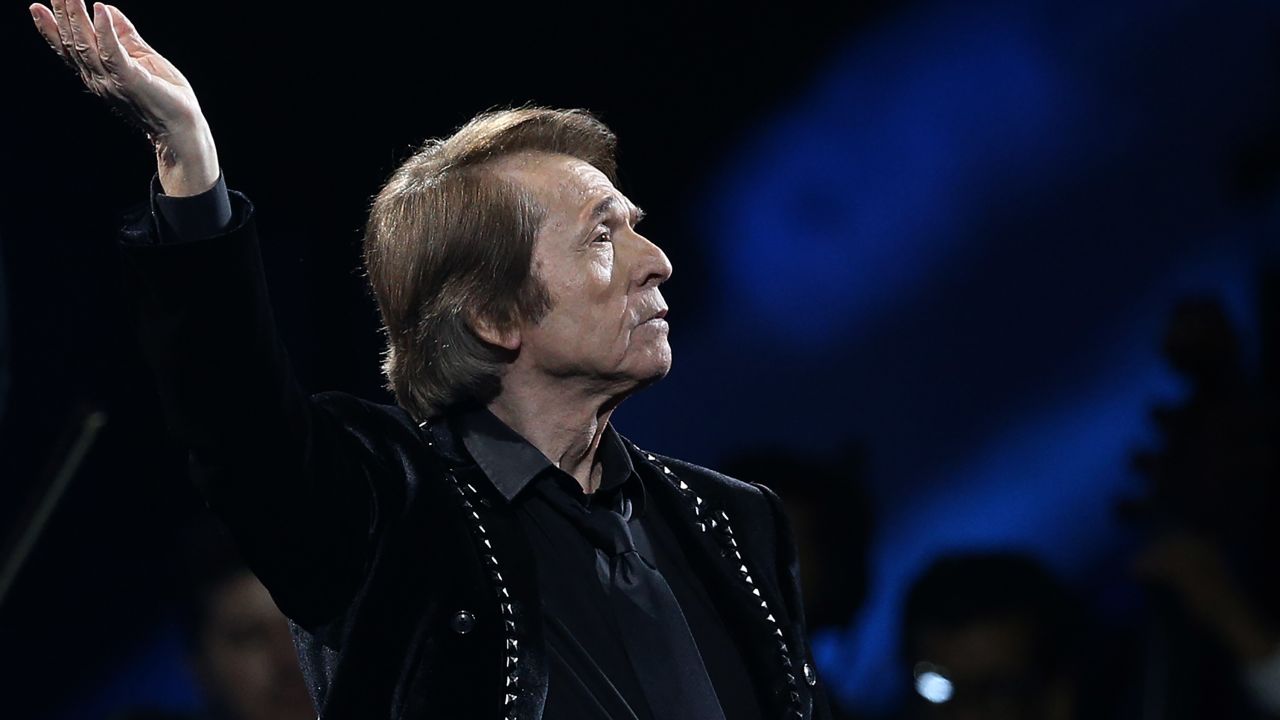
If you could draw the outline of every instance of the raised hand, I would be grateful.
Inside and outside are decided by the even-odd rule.
[[[213,186],[220,172],[213,138],[191,85],[178,69],[146,43],[131,22],[117,7],[94,2],[92,19],[82,0],[51,0],[52,8],[38,3],[29,7],[39,33],[68,66],[76,72],[88,90],[103,99],[124,118],[144,130],[155,147],[161,184],[169,195],[194,195]]]

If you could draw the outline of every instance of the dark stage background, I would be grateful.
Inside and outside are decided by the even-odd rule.
[[[359,270],[358,245],[367,202],[394,166],[425,138],[445,134],[482,109],[528,102],[593,109],[620,135],[623,190],[647,211],[646,233],[671,256],[671,377],[624,404],[615,421],[637,443],[714,467],[760,447],[826,457],[856,452],[872,509],[867,600],[848,624],[815,633],[819,664],[840,704],[866,714],[890,713],[904,697],[895,662],[898,606],[907,583],[938,553],[965,547],[1027,550],[1061,575],[1109,623],[1141,625],[1144,599],[1125,568],[1142,530],[1115,509],[1150,490],[1129,456],[1161,441],[1147,409],[1190,392],[1160,353],[1176,300],[1192,295],[1217,299],[1238,334],[1247,373],[1262,378],[1272,346],[1264,280],[1280,229],[1280,5],[1270,2],[1126,2],[1034,1],[818,3],[804,0],[774,4],[424,4],[122,3],[145,38],[189,77],[211,122],[228,184],[255,201],[277,316],[300,374],[309,386],[381,398],[377,317]],[[105,410],[109,419],[0,613],[0,718],[85,718],[137,703],[189,707],[196,693],[183,667],[162,557],[200,504],[185,480],[183,454],[169,442],[137,347],[113,231],[124,208],[143,200],[155,165],[144,137],[108,114],[41,42],[22,3],[8,2],[0,18],[6,73],[0,218],[10,384],[0,383],[0,527],[11,528],[59,449],[59,437],[85,407]]]

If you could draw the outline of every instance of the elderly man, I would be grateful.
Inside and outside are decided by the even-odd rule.
[[[297,386],[274,329],[258,255],[253,206],[242,194],[227,190],[208,125],[184,76],[147,44],[120,10],[97,2],[91,15],[80,0],[30,6],[38,30],[87,85],[147,131],[159,161],[150,202],[128,217],[122,247],[136,273],[143,314],[143,340],[156,371],[169,425],[189,450],[195,481],[293,626],[301,663],[322,718],[638,718],[699,720],[827,717],[807,647],[794,544],[778,499],[768,489],[637,448],[612,428],[610,415],[625,397],[668,373],[671,358],[661,285],[672,273],[667,256],[635,228],[642,212],[614,186],[614,136],[589,113],[532,108],[480,115],[448,138],[428,142],[393,174],[371,207],[364,256],[388,338],[385,370],[398,406],[377,405],[340,393],[307,394]]]

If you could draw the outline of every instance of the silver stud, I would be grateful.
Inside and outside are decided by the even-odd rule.
[[[682,480],[680,480],[678,484],[679,488],[682,490],[689,490],[689,486]]]
[[[668,467],[664,465],[662,467],[664,473],[667,474],[672,474],[672,472],[669,467]]]
[[[766,619],[768,622],[776,624],[776,619],[771,613],[766,616]]]
[[[656,460],[655,456],[651,454],[647,454],[646,457],[649,461],[654,461]]]
[[[745,577],[744,575],[744,580],[746,583],[750,585],[754,585],[753,579],[750,575],[746,575]]]
[[[811,686],[816,685],[816,675],[812,666],[807,661],[803,665],[803,672],[807,683]]]
[[[504,704],[508,705],[512,703],[517,699],[516,695],[509,693],[505,694]]]
[[[757,588],[752,588],[752,593],[758,597],[762,596],[761,595],[760,590]]]

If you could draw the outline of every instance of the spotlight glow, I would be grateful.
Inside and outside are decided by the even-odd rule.
[[[941,704],[948,702],[953,697],[953,686],[950,680],[935,671],[927,671],[918,674],[916,678],[915,687],[917,693],[930,703]]]

